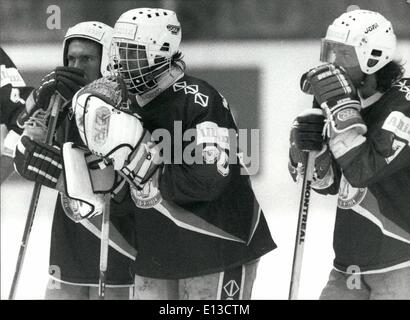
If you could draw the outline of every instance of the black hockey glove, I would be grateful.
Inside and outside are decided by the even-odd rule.
[[[58,92],[66,102],[71,100],[74,94],[85,85],[88,81],[86,80],[84,71],[80,69],[71,67],[58,67],[49,73],[42,79],[40,87],[32,92],[26,101],[25,109],[20,113],[17,119],[17,124],[20,128],[24,128],[25,123],[37,110],[41,109],[45,110],[48,108],[51,97],[54,93]]]
[[[325,117],[320,109],[310,109],[305,111],[301,115],[297,116],[293,123],[291,131],[290,139],[291,147],[293,146],[302,151],[320,151],[322,148],[325,142],[323,134],[323,131],[325,123]]]
[[[295,119],[291,129],[289,155],[290,159],[288,169],[294,181],[297,181],[304,173],[304,168],[307,158],[307,152],[316,151],[315,164],[314,181],[320,180],[328,173],[331,163],[331,155],[327,147],[325,138],[323,134],[325,123],[325,117],[322,110],[316,108],[306,110]]]
[[[367,129],[360,115],[361,105],[358,100],[356,90],[343,68],[330,64],[324,64],[308,71],[302,75],[300,82],[301,90],[306,93],[313,94],[315,98],[325,112],[329,124],[328,136],[344,132],[353,128],[357,129],[361,133],[365,133]]]
[[[357,94],[356,90],[351,81],[343,69],[332,64],[324,64],[310,70],[302,75],[300,82],[301,90],[306,93],[313,94],[320,105],[327,102],[331,102],[338,99],[349,98],[355,99]]]
[[[43,109],[47,109],[51,97],[56,91],[61,95],[63,99],[67,101],[71,100],[75,93],[89,82],[86,79],[84,71],[80,69],[71,67],[58,67],[48,74],[42,79],[40,87],[35,91],[35,96],[34,96],[37,106]]]
[[[17,145],[15,153],[14,166],[17,172],[23,177],[31,181],[34,181],[51,188],[56,188],[58,179],[60,178],[62,171],[63,163],[60,150],[41,142],[35,141],[26,136],[23,135]]]

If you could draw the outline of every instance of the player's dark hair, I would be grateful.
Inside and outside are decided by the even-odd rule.
[[[183,56],[182,52],[178,51],[175,53],[174,53],[171,59],[171,65],[183,71],[186,69],[186,64],[183,60]]]
[[[377,84],[377,91],[382,92],[384,92],[391,88],[394,83],[402,78],[404,74],[405,70],[402,63],[400,62],[395,61],[391,61],[381,69],[375,73]]]

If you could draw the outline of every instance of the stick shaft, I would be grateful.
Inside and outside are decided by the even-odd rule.
[[[23,265],[30,235],[36,211],[41,189],[41,183],[35,182],[28,213],[24,230],[21,242],[19,251],[14,275],[9,295],[10,300],[14,299],[17,289],[20,278]],[[51,112],[48,129],[47,128],[46,143],[51,145],[52,143],[54,132],[56,126],[58,115],[59,110],[61,102],[61,97],[58,95],[52,97],[50,101],[49,108],[51,108]]]
[[[105,195],[105,203],[102,220],[101,233],[100,255],[100,259],[99,288],[99,298],[104,300],[105,295],[106,279],[106,275],[108,263],[109,239],[109,234],[110,212],[110,202],[111,198],[110,193]]]
[[[309,152],[308,155],[305,167],[305,171],[301,193],[298,217],[298,221],[296,235],[293,259],[291,278],[289,293],[289,299],[293,300],[297,299],[299,287],[301,273],[304,248],[306,232],[307,221],[310,202],[311,190],[311,185],[313,176],[314,168],[314,161],[315,157],[313,152]]]

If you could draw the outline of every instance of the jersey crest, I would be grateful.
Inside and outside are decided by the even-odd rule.
[[[344,176],[342,176],[340,184],[338,199],[338,207],[342,209],[350,209],[355,206],[361,203],[365,197],[365,196],[367,192],[367,188],[356,188],[351,186]]]

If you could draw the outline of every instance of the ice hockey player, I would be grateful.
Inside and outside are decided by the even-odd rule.
[[[25,124],[25,131],[16,149],[15,162],[16,170],[27,179],[40,182],[44,185],[62,191],[57,198],[52,227],[49,270],[51,278],[45,295],[46,299],[98,299],[98,288],[100,251],[99,228],[101,221],[86,220],[80,221],[77,214],[85,205],[67,195],[64,188],[56,186],[54,177],[60,165],[50,160],[54,157],[53,151],[59,154],[59,150],[65,142],[82,144],[71,109],[71,100],[76,91],[85,85],[101,77],[107,72],[109,47],[112,34],[112,28],[101,22],[90,21],[80,23],[68,29],[63,42],[63,66],[55,69],[43,78],[40,88],[33,91],[36,113],[30,112],[31,116]],[[134,213],[127,206],[127,199],[120,205],[114,199],[111,204],[111,219],[113,226],[111,230],[111,245],[117,250],[109,250],[106,299],[128,299],[132,296],[133,276],[129,269],[135,255],[135,250],[132,246],[134,230],[130,222]],[[41,141],[44,136],[46,112],[51,96],[55,93],[60,94],[64,99],[56,135],[55,147],[48,147]],[[116,229],[121,232],[117,238],[112,234]],[[128,203],[132,204],[131,198]]]
[[[326,63],[308,71],[301,78],[302,91],[313,94],[315,99],[314,108],[306,111],[295,119],[291,132],[290,160],[289,167],[294,179],[302,172],[305,155],[302,151],[316,151],[314,188],[321,194],[338,194],[338,201],[333,244],[335,254],[334,267],[330,274],[329,280],[319,299],[410,299],[410,203],[409,199],[410,175],[410,80],[403,77],[403,67],[396,58],[396,38],[391,23],[379,13],[365,10],[355,10],[343,14],[330,25],[322,42],[321,61]]]
[[[149,8],[138,8],[123,13],[115,24],[112,45],[111,63],[115,77],[104,78],[88,85],[77,94],[72,103],[80,133],[92,152],[104,158],[107,163],[112,163],[116,171],[126,178],[131,188],[131,195],[135,203],[135,232],[138,254],[135,261],[135,299],[250,299],[259,258],[277,247],[271,237],[265,218],[252,190],[248,175],[241,175],[242,166],[237,161],[233,163],[228,162],[229,154],[237,159],[237,149],[229,143],[228,129],[237,130],[227,100],[205,81],[185,74],[185,66],[179,48],[182,30],[176,14],[169,10]],[[182,133],[193,132],[190,141],[182,141],[177,132],[178,125],[182,126]],[[151,143],[141,143],[145,128],[151,135]],[[158,139],[154,137],[158,132],[169,133],[170,140],[166,139],[166,134]],[[202,161],[189,163],[189,155]],[[171,157],[166,157],[167,150],[171,150]],[[182,148],[174,147],[180,143]]]
[[[0,104],[1,112],[0,123],[5,125],[9,131],[14,130],[16,134],[21,134],[23,128],[19,126],[17,120],[24,108],[26,101],[33,89],[32,87],[26,86],[25,82],[20,74],[20,73],[13,62],[0,46],[0,67],[1,71]]]
[[[1,158],[1,183],[9,176],[14,169],[13,166],[12,155],[16,144],[23,129],[22,127],[18,126],[18,119],[20,115],[25,108],[26,101],[33,89],[32,87],[26,86],[25,82],[23,78],[13,62],[2,48],[0,46],[0,72],[1,76],[0,81],[0,124],[4,124],[6,129],[3,133],[7,133],[2,141],[3,146]]]

